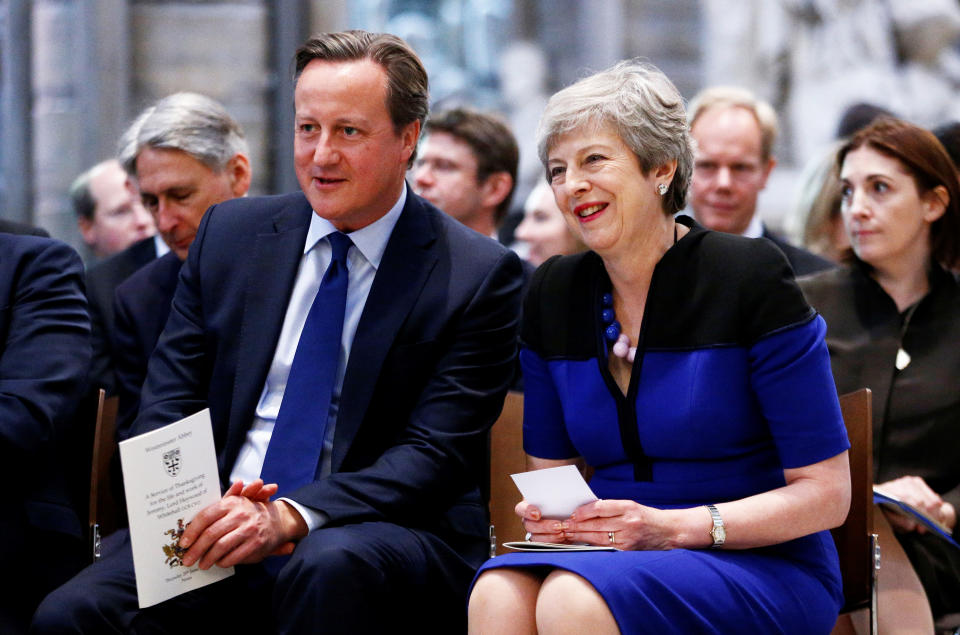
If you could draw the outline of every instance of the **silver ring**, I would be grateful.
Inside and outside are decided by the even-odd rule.
[[[613,531],[608,531],[608,535],[609,543],[612,545],[616,544],[615,536],[615,532]]]
[[[532,534],[529,532],[528,531],[525,535],[525,541],[530,541],[532,537]]]

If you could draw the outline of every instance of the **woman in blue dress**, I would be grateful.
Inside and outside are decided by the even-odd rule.
[[[538,149],[559,206],[569,226],[591,251],[549,260],[535,273],[525,305],[521,357],[525,382],[524,443],[531,470],[576,463],[593,469],[591,487],[600,500],[580,507],[568,518],[542,518],[538,509],[522,501],[516,511],[533,540],[615,546],[619,551],[512,553],[489,560],[477,576],[468,608],[472,633],[594,632],[599,633],[829,633],[843,599],[836,552],[828,530],[842,523],[850,503],[848,445],[825,346],[823,321],[805,302],[784,256],[772,243],[708,231],[676,212],[683,208],[694,162],[681,96],[659,69],[628,60],[562,90],[550,99],[538,130]]]

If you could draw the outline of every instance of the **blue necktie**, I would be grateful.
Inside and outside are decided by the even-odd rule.
[[[333,390],[338,366],[348,284],[346,257],[352,242],[344,233],[336,232],[327,236],[332,248],[332,257],[308,314],[298,343],[277,417],[261,471],[261,477],[265,483],[279,483],[278,496],[286,494],[314,480],[318,471]]]

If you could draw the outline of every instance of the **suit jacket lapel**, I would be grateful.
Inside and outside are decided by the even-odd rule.
[[[228,464],[232,464],[244,441],[271,364],[303,251],[312,211],[305,198],[301,197],[288,203],[272,219],[272,223],[258,234],[253,252],[250,256],[249,279],[246,288],[237,355],[237,367],[230,418],[229,435],[226,449]]]
[[[360,319],[352,345],[342,389],[332,455],[332,472],[338,470],[363,420],[385,357],[391,348],[399,329],[414,305],[438,259],[435,249],[436,231],[426,209],[418,197],[408,190],[408,197],[402,213],[392,233]]]

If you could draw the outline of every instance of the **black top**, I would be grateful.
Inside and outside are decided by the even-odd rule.
[[[960,286],[951,274],[936,266],[930,271],[930,292],[913,308],[900,313],[894,302],[869,274],[866,265],[859,264],[801,279],[800,284],[809,301],[824,317],[828,326],[827,341],[838,392],[843,393],[866,387],[873,391],[873,439],[875,480],[883,482],[906,475],[918,475],[956,508],[960,509],[960,334]],[[895,362],[901,342],[911,361],[903,370],[897,370]]]

